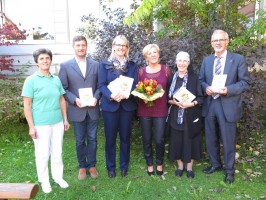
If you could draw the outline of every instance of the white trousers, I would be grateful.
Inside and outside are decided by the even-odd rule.
[[[33,139],[35,148],[35,157],[38,179],[38,181],[42,183],[47,182],[45,183],[49,182],[49,172],[48,168],[49,158],[51,155],[51,171],[52,177],[55,181],[57,180],[61,180],[63,177],[63,168],[62,153],[62,149],[64,132],[64,128],[63,121],[54,125],[36,126],[35,127],[37,131],[37,139]]]

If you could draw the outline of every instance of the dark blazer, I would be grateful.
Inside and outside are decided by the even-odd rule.
[[[80,108],[74,104],[77,97],[79,99],[79,95],[78,88],[86,88],[91,87],[93,92],[93,97],[99,100],[101,96],[98,87],[98,77],[99,63],[91,59],[86,58],[87,65],[86,72],[86,76],[84,77],[77,63],[75,58],[72,59],[61,64],[60,65],[59,77],[66,92],[65,97],[68,103],[68,116],[70,121],[74,121],[79,122],[84,120],[88,111],[90,117],[94,120],[99,119],[99,101],[97,101],[97,105],[94,107],[88,107]]]
[[[245,60],[244,56],[235,53],[227,52],[226,60],[224,70],[224,74],[227,74],[227,79],[225,85],[228,91],[227,95],[221,95],[221,101],[222,107],[225,117],[228,122],[234,122],[240,119],[242,115],[242,98],[241,93],[248,87],[250,83],[250,79]],[[203,106],[203,117],[206,117],[209,109],[210,103],[212,99],[212,96],[207,96],[206,93],[206,88],[212,84],[213,76],[213,67],[215,58],[213,53],[212,55],[208,56],[204,58],[202,64],[199,77],[203,90],[203,91],[206,96],[205,100]]]
[[[137,105],[136,100],[133,95],[130,95],[128,99],[125,99],[120,102],[118,102],[111,100],[111,92],[107,87],[111,81],[112,81],[119,77],[120,74],[116,73],[113,69],[113,65],[110,61],[106,60],[105,60],[100,64],[99,73],[99,88],[103,96],[101,102],[100,106],[102,110],[110,112],[114,112],[119,109],[120,105],[122,106],[124,110],[128,111],[132,111],[136,109]],[[129,77],[134,78],[134,81],[131,90],[135,89],[136,85],[138,82],[137,68],[136,64],[132,61],[127,62],[128,68],[128,72],[122,75]]]
[[[188,131],[190,138],[192,138],[200,134],[202,126],[202,112],[203,94],[202,89],[197,75],[192,73],[193,72],[189,72],[188,77],[188,81],[186,87],[186,89],[196,96],[196,98],[194,100],[198,102],[198,104],[196,106],[185,109],[184,114],[185,122],[187,123],[186,126],[188,127]],[[172,76],[169,80],[168,78],[168,84],[170,87],[173,78]],[[171,108],[178,109],[177,105]]]

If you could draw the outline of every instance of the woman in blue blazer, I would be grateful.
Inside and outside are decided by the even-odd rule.
[[[106,140],[105,147],[106,159],[106,163],[109,177],[112,178],[116,176],[116,140],[117,134],[119,131],[120,143],[120,161],[121,177],[127,176],[129,163],[130,153],[130,138],[132,126],[132,119],[137,106],[135,99],[132,95],[126,96],[120,92],[112,92],[108,87],[109,84],[116,79],[121,75],[128,77],[133,78],[133,83],[131,88],[131,92],[135,88],[138,81],[137,78],[137,67],[135,63],[129,60],[128,53],[129,55],[129,45],[128,41],[125,36],[121,35],[117,35],[113,41],[112,46],[112,50],[111,54],[109,58],[101,62],[98,76],[99,82],[99,88],[102,93],[102,98],[100,106],[102,110],[102,112],[104,123],[104,129]]]

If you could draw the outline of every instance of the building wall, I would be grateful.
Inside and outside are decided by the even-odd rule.
[[[26,40],[20,41],[18,45],[6,46],[0,46],[0,56],[11,56],[14,60],[14,68],[19,69],[24,67],[28,67],[30,69],[24,75],[29,75],[33,73],[36,69],[36,65],[33,59],[32,54],[36,49],[41,48],[47,48],[51,50],[53,54],[53,62],[51,68],[51,73],[57,73],[59,64],[64,61],[73,58],[72,38],[77,34],[76,29],[82,25],[82,23],[80,19],[81,15],[88,15],[89,13],[93,14],[97,17],[101,16],[100,15],[100,7],[99,0],[52,0],[53,4],[52,9],[53,9],[54,19],[53,27],[50,28],[54,31],[54,40],[34,40],[31,32]],[[94,44],[88,44],[88,53],[92,52],[94,48]],[[5,71],[0,72],[3,73],[11,73],[7,71]]]

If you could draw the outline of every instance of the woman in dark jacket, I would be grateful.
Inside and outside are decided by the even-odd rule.
[[[121,76],[128,78],[132,78],[133,82],[130,92],[135,88],[138,81],[137,68],[136,64],[129,60],[128,54],[129,52],[129,43],[125,36],[119,34],[114,40],[112,44],[112,52],[109,58],[105,60],[100,64],[99,73],[99,88],[103,96],[100,105],[102,112],[104,123],[104,130],[106,138],[105,150],[106,156],[106,163],[109,177],[112,178],[116,176],[116,140],[117,134],[119,131],[120,141],[120,163],[121,175],[122,177],[126,176],[128,172],[130,153],[130,138],[132,126],[132,121],[137,105],[135,98],[131,95],[127,96],[122,92],[112,90],[109,84]]]
[[[186,52],[179,52],[176,57],[177,70],[172,79],[173,80],[169,80],[171,85],[169,91],[169,96],[170,112],[168,120],[170,127],[170,134],[169,157],[169,161],[177,161],[178,168],[176,171],[176,176],[181,177],[185,168],[187,169],[187,178],[194,178],[194,173],[192,169],[193,165],[193,160],[198,160],[202,157],[201,130],[202,121],[201,118],[201,105],[203,101],[203,95],[198,76],[192,73],[188,72],[188,68],[190,61],[190,55]],[[186,88],[185,92],[181,93],[181,96],[190,93],[191,96],[194,96],[192,99],[186,100],[177,100],[178,96],[177,93],[180,97],[180,87],[184,92],[184,88]]]

